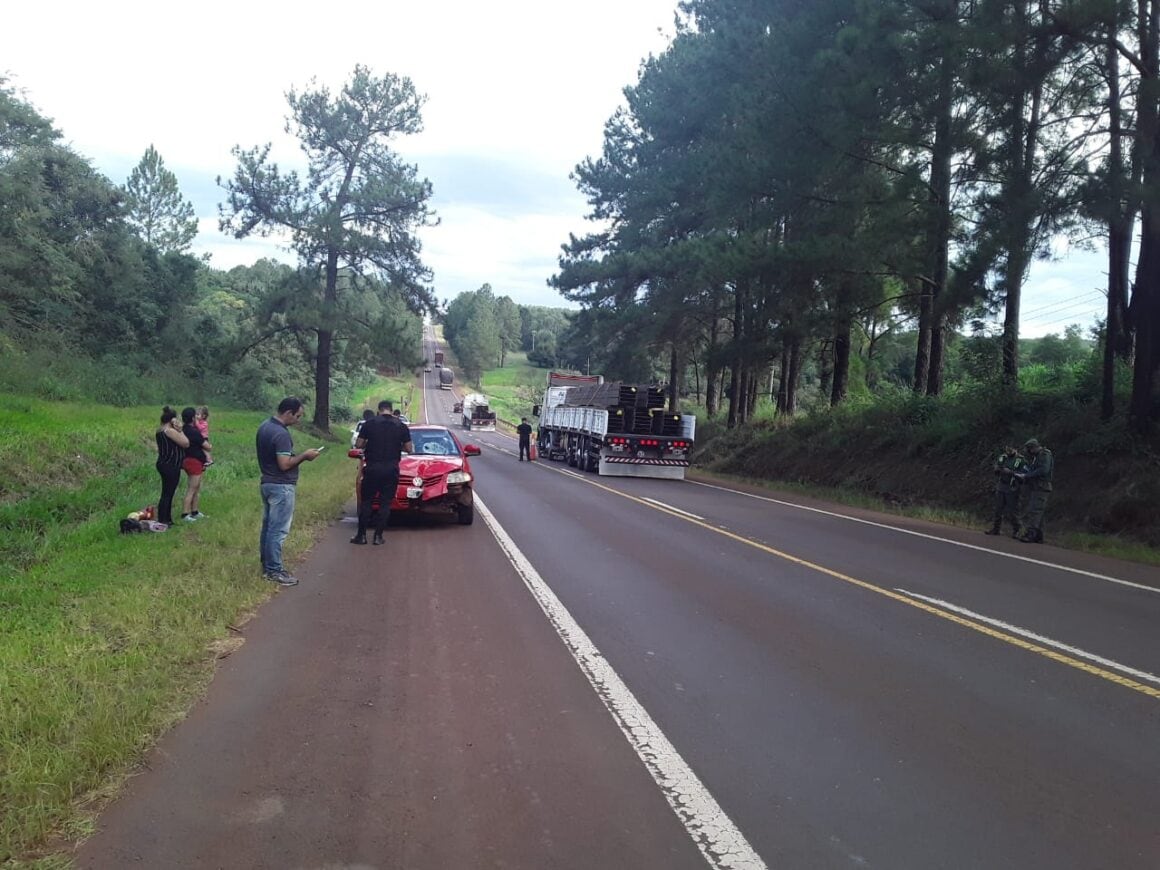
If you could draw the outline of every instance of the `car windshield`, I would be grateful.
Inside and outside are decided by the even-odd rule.
[[[450,434],[444,431],[432,431],[412,430],[412,440],[415,453],[429,455],[458,455],[458,450]]]

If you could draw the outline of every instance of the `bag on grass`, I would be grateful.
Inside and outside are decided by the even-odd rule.
[[[127,518],[120,519],[120,533],[125,534],[143,531],[142,523],[138,520]]]

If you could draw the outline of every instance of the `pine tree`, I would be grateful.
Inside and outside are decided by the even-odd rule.
[[[163,253],[186,252],[197,234],[197,222],[192,204],[181,195],[176,175],[165,167],[163,159],[151,144],[139,164],[133,169],[125,186],[128,222],[146,243]]]

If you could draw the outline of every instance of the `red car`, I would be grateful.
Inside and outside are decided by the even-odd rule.
[[[455,514],[460,524],[471,525],[474,518],[473,487],[474,478],[468,457],[480,455],[481,449],[475,444],[463,445],[451,430],[444,426],[424,425],[409,425],[415,452],[401,456],[398,486],[389,508],[395,514]],[[360,499],[361,474],[356,486],[356,505]],[[350,450],[349,455],[362,459],[361,450]],[[374,509],[378,510],[381,504],[376,496]]]

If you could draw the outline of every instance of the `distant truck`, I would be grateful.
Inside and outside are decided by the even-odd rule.
[[[683,479],[694,443],[696,419],[693,415],[665,412],[666,394],[663,387],[604,382],[600,376],[575,376],[550,373],[542,404],[532,411],[540,417],[537,445],[541,458],[564,460],[571,466],[601,475]]]
[[[489,400],[484,394],[472,393],[464,396],[461,406],[462,419],[463,427],[468,430],[487,431],[496,431],[496,413],[489,410]]]
[[[444,354],[442,350],[434,350],[434,363],[436,368],[442,368],[444,360]]]
[[[443,390],[450,390],[452,386],[454,379],[453,373],[451,369],[442,366],[439,370],[439,388]]]

